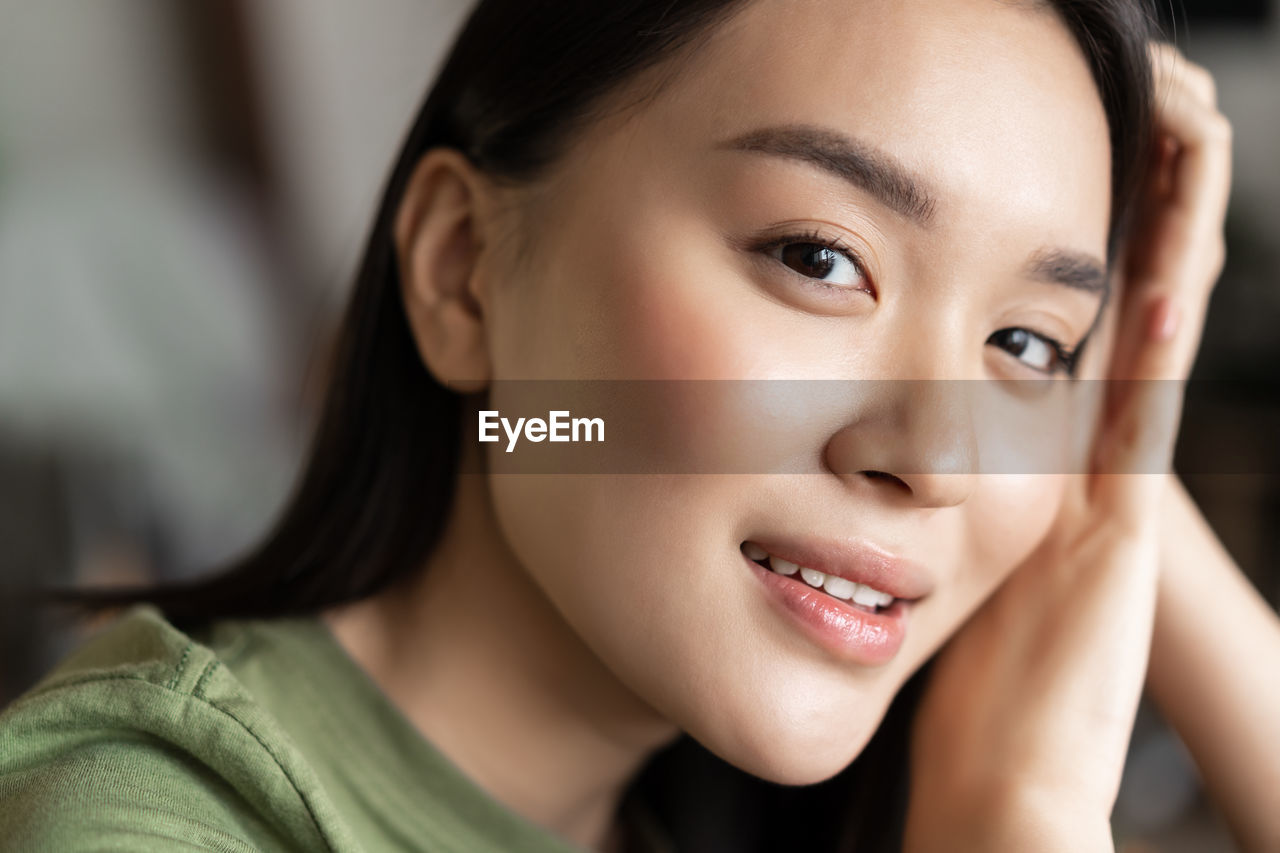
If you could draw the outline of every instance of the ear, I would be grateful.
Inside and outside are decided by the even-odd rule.
[[[418,163],[408,183],[396,215],[394,233],[401,286],[401,295],[419,354],[436,379],[457,392],[470,393],[484,389],[492,375],[486,324],[487,293],[477,272],[485,247],[483,236],[488,216],[487,181],[459,151],[440,147],[430,150]]]

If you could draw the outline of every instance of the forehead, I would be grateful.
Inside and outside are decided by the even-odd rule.
[[[1011,228],[1103,255],[1110,203],[1110,151],[1106,117],[1083,53],[1066,27],[1048,5],[975,0],[756,0],[727,22],[679,66],[679,74],[645,112],[652,131],[693,146],[713,144],[767,125],[821,125],[890,154],[935,191],[939,225],[950,230]]]

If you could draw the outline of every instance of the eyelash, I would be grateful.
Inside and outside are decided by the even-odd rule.
[[[870,295],[875,296],[875,287],[860,256],[840,240],[825,236],[814,229],[771,238],[752,247],[756,251],[767,255],[777,249],[793,244],[813,244],[841,255],[855,267],[870,289]],[[825,290],[847,293],[868,291],[830,283],[803,275],[797,271],[787,267],[788,271],[804,279],[807,285]]]
[[[812,229],[766,240],[752,247],[756,251],[772,258],[771,253],[780,248],[793,244],[812,244],[841,255],[851,263],[866,281],[871,295],[875,296],[875,287],[859,255],[837,239],[827,237]],[[1030,368],[1046,375],[1062,374],[1074,379],[1078,366],[1078,360],[1088,336],[1073,348],[1069,348],[1057,339],[1024,327],[1010,327],[996,331],[992,336],[1013,331],[1023,331],[1041,341],[1051,349],[1055,357],[1055,365],[1048,371]],[[809,276],[787,267],[789,271],[803,279],[807,285],[827,291],[853,292],[868,292],[863,290],[855,290],[846,285],[832,284]]]
[[[1014,331],[1022,331],[1040,340],[1054,352],[1055,364],[1050,370],[1046,371],[1028,365],[1032,370],[1049,376],[1061,374],[1071,378],[1075,377],[1078,366],[1079,355],[1088,339],[1088,335],[1074,348],[1069,349],[1058,340],[1025,327],[1008,327],[996,331],[992,336]]]

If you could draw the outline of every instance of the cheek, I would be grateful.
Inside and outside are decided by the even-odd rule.
[[[695,706],[715,701],[712,695],[693,688],[706,681],[711,666],[704,645],[735,635],[730,626],[716,622],[723,612],[709,608],[709,596],[696,594],[698,578],[722,573],[732,565],[730,502],[710,477],[492,477],[491,482],[494,507],[502,532],[518,562],[576,636],[624,684],[669,719],[683,720],[678,705],[691,700]]]
[[[540,228],[536,266],[496,293],[493,343],[499,376],[529,375],[536,370],[539,377],[621,379],[738,379],[759,374],[759,365],[774,362],[783,353],[761,354],[760,322],[777,319],[749,288],[739,255],[713,227],[695,199],[624,177],[616,181],[577,181],[563,191],[575,197],[571,212]]]
[[[616,303],[613,316],[632,318],[633,322],[621,323],[614,338],[619,355],[641,375],[658,378],[706,378],[722,375],[736,360],[732,323],[716,322],[698,293],[661,269],[641,269],[613,293]]]
[[[670,213],[624,232],[626,236],[596,243],[609,249],[599,268],[612,270],[612,275],[594,285],[599,334],[594,347],[613,372],[611,376],[651,379],[723,379],[749,376],[757,345],[742,318],[742,286],[714,247],[714,236],[705,233],[705,224]]]

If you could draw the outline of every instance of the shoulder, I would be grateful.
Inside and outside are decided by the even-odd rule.
[[[213,650],[175,628],[151,607],[138,607],[76,651],[34,688],[0,713],[0,834],[24,850],[332,850],[344,846],[320,816],[332,812],[310,769],[276,722],[233,675]]]

